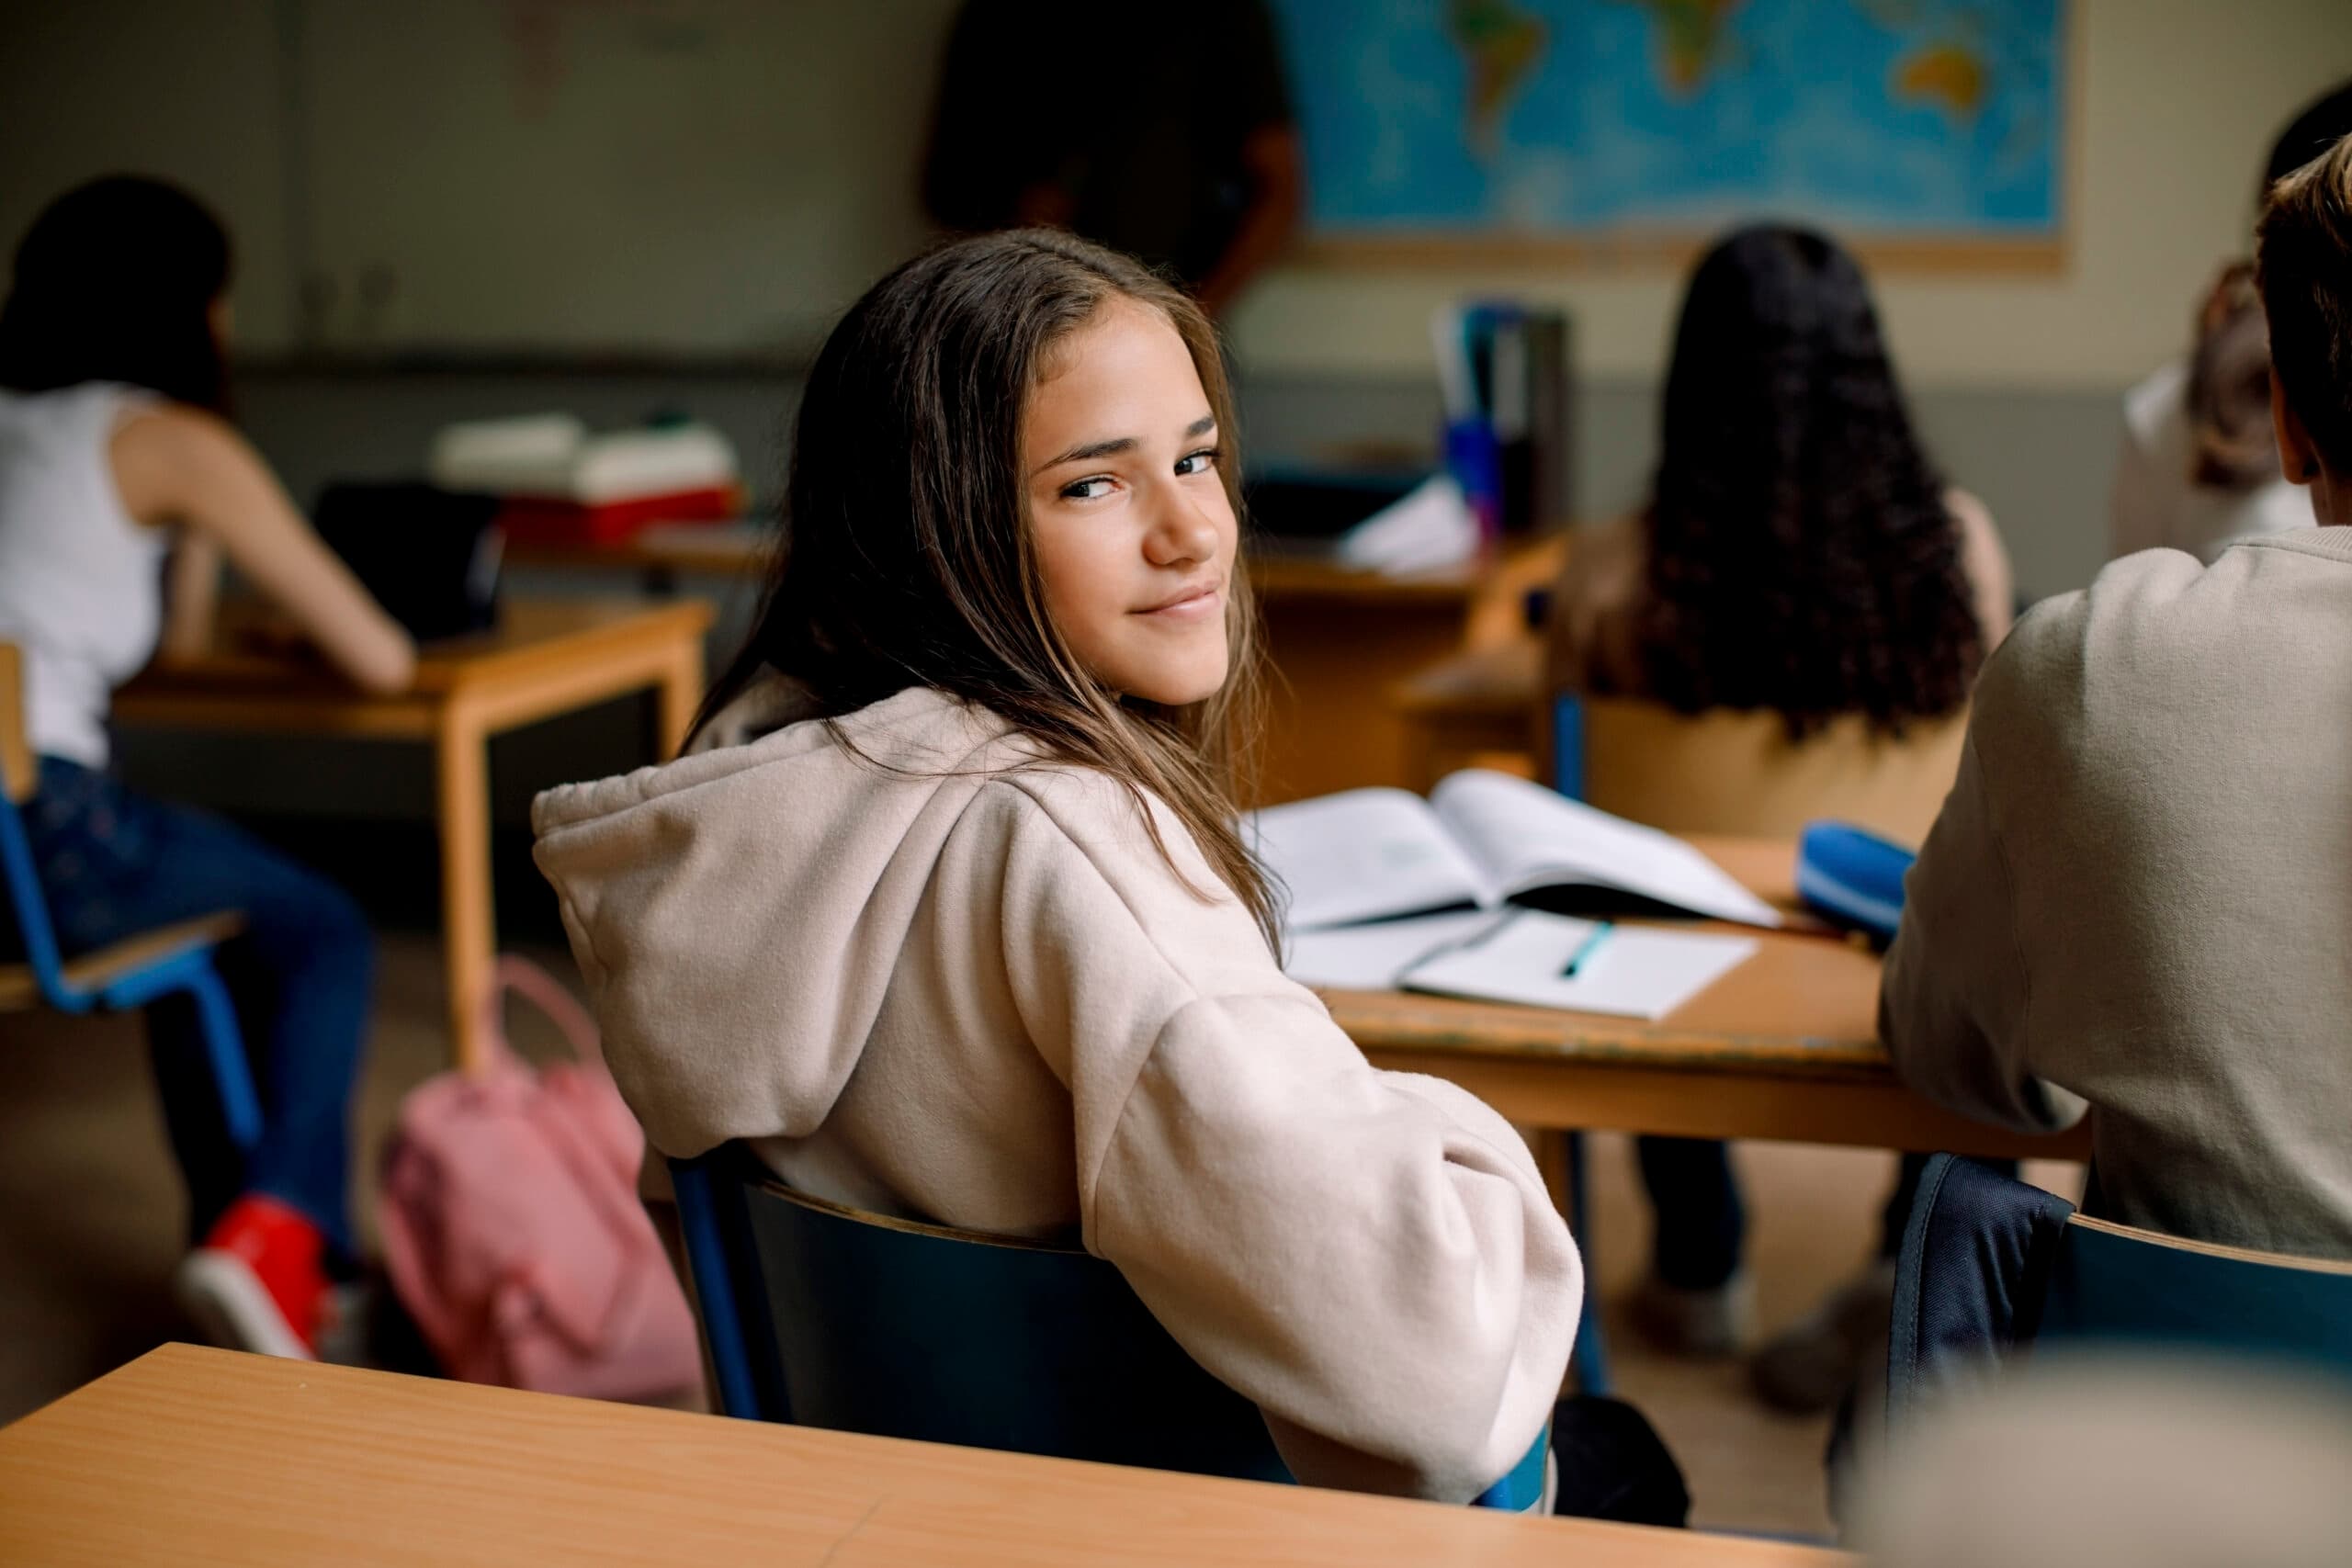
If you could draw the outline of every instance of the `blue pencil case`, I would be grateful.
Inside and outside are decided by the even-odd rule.
[[[1863,931],[1882,945],[1893,940],[1902,912],[1905,876],[1916,859],[1916,852],[1850,824],[1824,821],[1807,825],[1800,839],[1795,887],[1804,905],[1831,921]]]

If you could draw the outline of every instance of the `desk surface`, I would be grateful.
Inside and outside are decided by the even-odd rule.
[[[144,698],[261,690],[342,695],[355,705],[444,696],[469,684],[513,679],[646,641],[703,633],[714,615],[709,605],[694,601],[650,604],[636,601],[526,599],[506,601],[494,628],[476,635],[423,645],[410,691],[378,699],[357,693],[329,671],[236,645],[240,617],[227,617],[221,645],[202,655],[161,661],[130,683],[117,698],[137,709]]]
[[[1944,1111],[1901,1086],[1875,1032],[1880,961],[1872,953],[1842,938],[1800,931],[1765,931],[1709,922],[1699,927],[1755,938],[1758,953],[1658,1022],[1387,991],[1326,991],[1332,1017],[1379,1066],[1442,1076],[1478,1094],[1511,1120],[1535,1127],[1612,1130],[1699,1137],[1781,1139],[2002,1157],[2086,1158],[2088,1122],[2053,1137],[2019,1134]],[[1747,886],[1784,910],[1794,910],[1794,845],[1786,841],[1694,837],[1690,840]]]
[[[1713,921],[1690,926],[1756,940],[1758,952],[1660,1021],[1386,991],[1332,991],[1325,994],[1335,1016],[1362,1044],[1404,1047],[1437,1047],[1509,1055],[1530,1053],[1641,1059],[1645,1065],[1715,1068],[1770,1066],[1814,1076],[1878,1077],[1889,1073],[1887,1056],[1876,1039],[1876,1008],[1881,962],[1868,948],[1829,933],[1800,912],[1794,891],[1794,845],[1778,840],[1702,837],[1690,840],[1732,875],[1804,926],[1775,932]]]
[[[1422,668],[1391,689],[1390,700],[1401,712],[1516,716],[1531,714],[1541,690],[1544,645],[1532,636],[1522,636],[1483,648],[1464,649]]]
[[[167,1345],[0,1432],[0,1561],[118,1564],[622,1562],[918,1564],[1277,1563],[1292,1568],[1368,1563],[1581,1564],[1583,1568],[1827,1568],[1854,1560],[1822,1549],[1475,1510],[786,1427]]]

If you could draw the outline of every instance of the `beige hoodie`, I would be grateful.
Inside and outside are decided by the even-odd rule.
[[[994,714],[916,687],[845,718],[863,761],[812,721],[655,769],[546,793],[535,805],[538,863],[556,888],[620,1087],[658,1148],[678,1157],[745,1138],[793,1185],[857,1206],[999,1234],[1071,1235],[1114,1264],[1200,1364],[1260,1404],[1294,1473],[1311,1483],[1466,1501],[1504,1472],[1530,1445],[1558,1393],[1581,1301],[1581,1262],[1522,1143],[1492,1110],[1443,1081],[1373,1070],[1310,992],[1283,977],[1250,918],[1165,806],[1152,807],[1184,882],[1155,851],[1133,797],[1106,775],[1046,761]]]

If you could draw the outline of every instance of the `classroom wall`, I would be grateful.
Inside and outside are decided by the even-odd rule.
[[[2352,73],[2352,4],[2333,0],[2076,0],[2075,218],[2072,262],[2061,276],[1965,279],[1893,275],[1880,280],[1892,337],[1905,373],[1918,386],[2117,389],[2178,350],[2195,296],[2222,255],[2246,247],[2256,185],[2270,140],[2295,107]],[[1461,293],[1505,288],[1559,301],[1576,313],[1583,367],[1604,376],[1657,377],[1679,288],[1657,270],[1547,272],[1479,267],[1413,272],[1334,265],[1284,269],[1241,305],[1232,333],[1248,367],[1285,371],[1397,371],[1426,362],[1426,321],[1432,307]]]
[[[82,0],[73,6],[0,7],[0,94],[13,134],[0,169],[0,242],[67,183],[109,168],[148,168],[185,181],[220,207],[240,237],[240,343],[267,356],[302,344],[348,355],[444,343],[628,346],[647,324],[671,347],[794,358],[864,283],[921,239],[911,178],[951,0],[614,0],[574,6],[421,0],[392,8],[350,0]],[[1893,341],[1939,458],[2001,518],[2024,590],[2039,595],[2081,584],[2102,559],[2120,391],[2179,347],[2191,302],[2220,256],[2244,244],[2257,161],[2284,114],[2324,85],[2352,73],[2352,5],[2343,0],[2078,0],[2074,253],[2061,275],[1968,279],[1892,275],[1881,280]],[[1579,510],[1604,516],[1637,497],[1653,457],[1652,405],[1679,286],[1670,272],[1298,264],[1269,276],[1229,323],[1255,450],[1299,457],[1367,435],[1426,448],[1434,422],[1424,329],[1431,307],[1465,292],[1507,289],[1557,300],[1576,314],[1581,365]],[[366,367],[245,378],[246,417],[262,446],[305,494],[322,478],[413,466],[424,431],[447,417],[572,402],[595,414],[683,403],[736,428],[758,479],[770,479],[793,378],[665,375],[553,379],[390,375]],[[628,224],[622,192],[647,189],[639,214],[725,213],[726,221]],[[363,309],[368,276],[405,255],[388,299]]]
[[[797,347],[924,232],[911,183],[952,0],[616,0],[578,6],[416,0],[388,7],[347,0],[81,0],[68,6],[9,6],[0,24],[0,95],[14,130],[0,172],[0,236],[11,236],[62,185],[110,167],[146,167],[183,179],[220,206],[241,238],[240,333],[261,352],[292,347],[306,324],[299,267],[331,297],[306,322],[325,347],[559,344],[729,350]],[[1884,298],[1896,347],[1917,384],[2112,389],[2175,351],[2191,298],[2219,255],[2241,244],[2260,153],[2288,107],[2352,71],[2352,6],[2338,0],[2075,0],[2075,244],[2069,267],[2052,277],[1886,277]],[[1429,309],[1464,291],[1508,288],[1558,300],[1577,313],[1584,367],[1603,377],[1654,378],[1669,326],[1678,280],[1654,266],[1376,268],[1337,263],[1283,267],[1245,301],[1230,326],[1244,368],[1281,373],[1420,375]],[[365,307],[370,269],[392,272],[390,298]]]

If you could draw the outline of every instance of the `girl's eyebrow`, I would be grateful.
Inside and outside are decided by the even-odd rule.
[[[1125,436],[1083,444],[1070,448],[1037,467],[1035,473],[1042,473],[1068,463],[1089,460],[1132,452],[1141,444],[1136,437]],[[1208,434],[1217,428],[1214,414],[1204,414],[1187,426],[1181,434],[1180,439],[1190,440]]]

